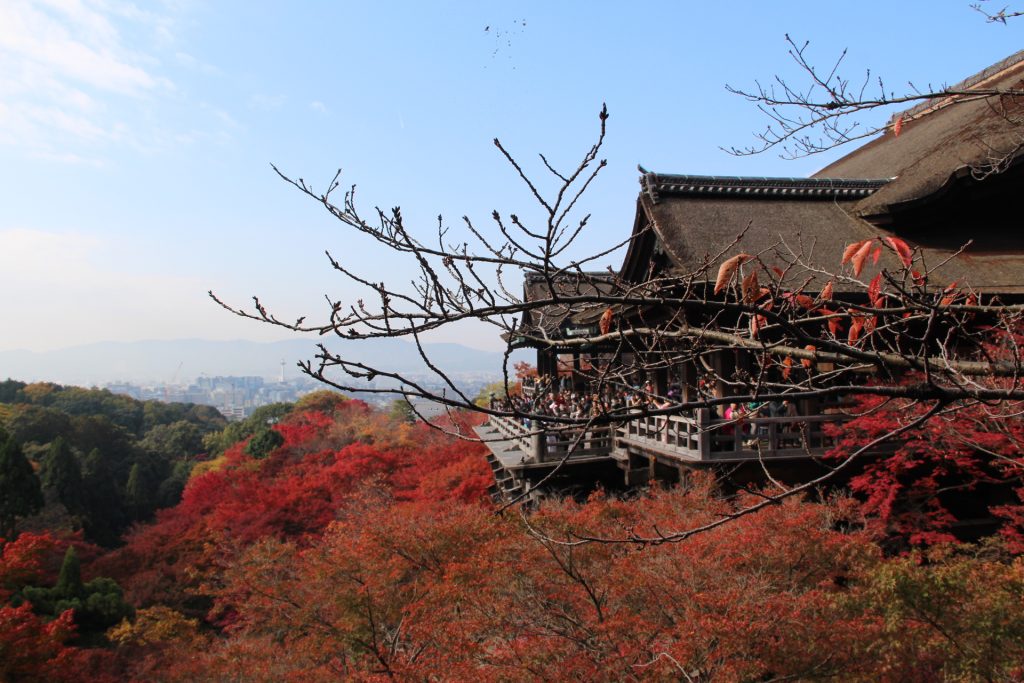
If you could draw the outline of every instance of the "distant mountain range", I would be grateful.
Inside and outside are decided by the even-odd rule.
[[[222,375],[278,377],[284,360],[285,378],[300,375],[296,363],[301,360],[312,360],[316,353],[315,340],[298,339],[275,342],[221,341],[185,339],[126,342],[101,342],[42,352],[22,350],[0,351],[0,379],[12,378],[24,381],[50,381],[63,384],[92,385],[113,382],[184,382],[202,375]],[[335,340],[328,346],[334,351],[345,352],[345,358],[382,368],[409,373],[426,371],[425,365],[412,343],[393,339],[372,342]],[[451,343],[424,344],[435,364],[447,371],[461,373],[500,373],[501,352],[483,351]]]

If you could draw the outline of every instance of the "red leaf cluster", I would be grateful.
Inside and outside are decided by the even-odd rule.
[[[398,423],[358,401],[345,401],[332,415],[317,410],[299,411],[273,427],[284,437],[284,444],[263,460],[252,460],[238,444],[225,453],[226,466],[191,479],[178,506],[160,512],[155,523],[131,533],[126,546],[100,561],[103,571],[119,580],[134,603],[142,606],[157,603],[181,607],[203,592],[203,586],[238,549],[267,538],[290,539],[302,544],[312,542],[337,516],[353,493],[370,481],[398,500],[451,499],[467,502],[482,502],[492,479],[480,444],[455,441],[426,425]]]

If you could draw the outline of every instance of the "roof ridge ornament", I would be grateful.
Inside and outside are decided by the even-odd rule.
[[[663,196],[724,196],[748,198],[776,198],[820,200],[856,200],[870,195],[888,183],[891,179],[812,178],[798,177],[717,176],[699,175],[683,175],[647,173],[641,177],[641,186],[655,204]]]

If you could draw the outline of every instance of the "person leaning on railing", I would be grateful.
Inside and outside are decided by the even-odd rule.
[[[785,429],[793,445],[799,446],[803,441],[805,437],[806,423],[797,419],[801,416],[795,403],[787,399],[783,401],[785,408],[784,417],[787,418]]]

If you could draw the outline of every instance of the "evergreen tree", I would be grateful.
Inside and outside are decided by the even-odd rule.
[[[73,545],[69,545],[60,569],[58,580],[54,588],[55,594],[61,598],[68,599],[82,596],[84,587],[81,576],[80,561]]]
[[[393,400],[389,407],[389,416],[397,421],[409,423],[414,423],[419,419],[409,400],[404,397]]]
[[[83,497],[82,478],[80,466],[70,447],[61,436],[52,442],[40,468],[40,476],[44,489],[49,489],[55,491],[59,500],[72,515],[80,515],[83,511]]]
[[[87,539],[107,547],[116,544],[126,524],[126,517],[121,496],[113,474],[101,452],[94,448],[85,458],[82,469],[82,483],[84,514],[83,525]]]
[[[254,433],[248,444],[246,445],[245,452],[255,458],[260,459],[264,458],[272,451],[284,443],[284,439],[278,431],[264,426]]]
[[[100,645],[104,643],[103,632],[111,626],[132,615],[132,608],[124,601],[121,587],[110,578],[100,577],[86,583],[82,582],[80,561],[72,544],[66,552],[56,584],[52,587],[25,586],[20,592],[20,597],[32,604],[33,612],[55,618],[67,609],[74,609],[74,620],[79,629],[80,641],[85,644]]]
[[[162,508],[174,506],[179,502],[192,470],[194,463],[188,460],[180,460],[174,464],[170,475],[157,487],[156,499],[158,507]]]
[[[136,520],[143,520],[149,517],[155,506],[155,492],[150,469],[141,462],[135,462],[132,466],[125,487],[125,503],[132,517]]]
[[[24,455],[18,443],[0,428],[0,538],[9,541],[15,538],[17,519],[33,515],[42,508],[44,502],[39,481],[30,464]]]

